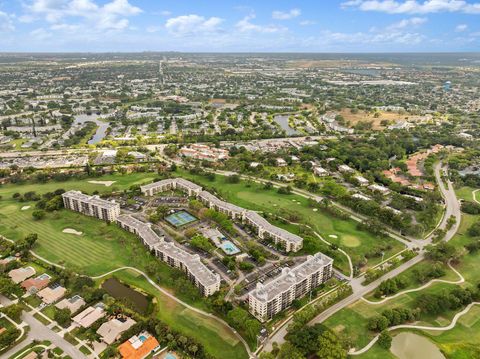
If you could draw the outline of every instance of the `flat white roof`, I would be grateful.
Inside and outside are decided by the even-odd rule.
[[[312,274],[324,267],[333,263],[333,259],[319,252],[313,256],[309,256],[306,261],[292,269],[288,268],[284,268],[279,276],[264,284],[259,283],[256,288],[248,294],[251,295],[260,301],[264,302],[268,302],[280,294],[286,291],[294,285],[299,283]]]

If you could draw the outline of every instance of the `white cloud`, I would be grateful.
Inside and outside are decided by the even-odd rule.
[[[315,25],[316,23],[316,21],[310,20],[303,20],[298,23],[302,26],[304,26]]]
[[[86,29],[90,30],[95,29],[102,31],[109,30],[121,30],[127,28],[129,24],[127,17],[133,16],[142,12],[141,9],[130,4],[128,0],[113,0],[102,5],[97,4],[94,0],[34,0],[25,6],[26,13],[20,17],[21,21],[26,22],[31,22],[37,19],[42,18],[53,24],[65,23],[67,18],[78,18],[88,23]]]
[[[456,26],[455,31],[458,32],[463,32],[467,30],[468,26],[467,24],[460,24]]]
[[[150,33],[154,33],[160,31],[162,28],[162,26],[148,26],[146,29],[147,32]]]
[[[389,44],[415,45],[420,43],[426,38],[422,35],[423,34],[397,31],[390,32],[386,31],[380,31],[372,33],[359,32],[355,33],[346,33],[338,32],[324,31],[321,33],[323,41],[332,44],[350,44],[365,45],[382,44],[391,45]]]
[[[43,28],[38,28],[30,32],[30,36],[37,40],[42,41],[46,40],[52,37],[52,36],[53,35]]]
[[[428,20],[427,18],[421,17],[413,17],[411,18],[402,20],[389,26],[388,29],[400,29],[417,27],[427,22]]]
[[[470,3],[463,0],[428,0],[424,1],[410,0],[403,1],[389,0],[350,0],[341,4],[342,8],[356,8],[363,11],[372,11],[383,12],[391,14],[423,14],[445,12],[458,12],[474,14],[480,14],[480,2],[476,2]]]
[[[256,17],[254,13],[246,16],[241,20],[236,23],[235,27],[241,32],[252,32],[269,33],[273,33],[280,32],[289,30],[286,27],[274,25],[260,25],[250,22]]]
[[[312,37],[303,41],[304,45],[316,47],[321,46],[335,48],[355,47],[364,48],[382,48],[391,47],[396,45],[401,47],[418,45],[428,40],[423,34],[413,31],[412,28],[420,25],[428,20],[425,18],[408,18],[381,28],[372,27],[369,31],[347,32],[336,32],[328,30],[321,31],[319,36]]]
[[[215,32],[219,31],[219,26],[224,20],[218,17],[213,17],[207,18],[194,14],[184,15],[173,18],[167,19],[165,26],[168,31],[173,34],[179,36],[187,35],[197,33],[208,33]]]
[[[285,12],[286,11],[273,11],[272,16],[273,19],[282,20],[287,20],[295,18],[301,15],[301,10],[297,8],[296,8]]]
[[[0,33],[10,32],[15,30],[12,19],[10,15],[4,12],[0,11]]]

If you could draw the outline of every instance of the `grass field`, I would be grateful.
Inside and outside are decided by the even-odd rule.
[[[135,236],[124,231],[114,224],[109,224],[71,211],[63,210],[56,213],[48,213],[44,219],[37,221],[33,220],[32,215],[34,208],[34,203],[30,204],[31,208],[23,211],[19,209],[27,203],[1,200],[0,205],[0,233],[13,240],[21,239],[30,233],[37,233],[39,237],[34,249],[37,254],[53,262],[65,264],[72,268],[89,275],[98,275],[135,261],[134,259],[135,251],[129,253],[122,243],[136,241]],[[79,236],[61,232],[66,228],[71,228],[84,233]]]
[[[52,261],[62,263],[82,273],[97,275],[119,267],[128,265],[143,269],[151,258],[135,236],[123,231],[116,226],[66,210],[47,214],[47,218],[35,222],[31,215],[35,203],[20,203],[11,199],[13,193],[35,191],[39,194],[62,188],[66,190],[75,189],[90,193],[96,190],[102,193],[125,189],[135,184],[150,183],[157,175],[141,173],[129,175],[109,175],[93,179],[103,181],[117,181],[110,187],[88,183],[88,179],[40,184],[7,185],[0,187],[0,233],[14,240],[33,232],[39,234],[39,239],[34,249],[39,254]],[[227,184],[222,176],[217,176],[216,181],[211,182],[203,177],[193,176],[179,170],[178,174],[188,178],[194,178],[208,188],[213,188],[226,200],[246,208],[282,215],[291,214],[297,216],[299,221],[309,225],[331,242],[335,243],[349,253],[353,259],[361,257],[374,246],[387,243],[392,246],[386,257],[403,249],[403,245],[392,239],[377,238],[366,232],[358,231],[354,220],[341,220],[319,211],[315,212],[308,205],[307,199],[297,195],[279,195],[276,190],[264,190],[260,185],[241,182],[237,184]],[[209,352],[217,357],[244,358],[246,354],[242,347],[227,329],[208,318],[200,317],[195,313],[156,293],[152,293],[157,297],[159,308],[159,317],[174,328],[199,340]],[[126,282],[133,281],[137,285],[147,291],[151,291],[147,282],[132,275],[121,274]],[[64,228],[71,228],[84,233],[80,236],[63,233]],[[377,264],[380,258],[369,260],[369,265]],[[29,205],[30,209],[21,212],[21,207]],[[290,225],[281,225],[289,229]]]
[[[158,310],[157,314],[159,318],[167,323],[173,328],[199,340],[206,348],[209,352],[217,358],[226,358],[239,359],[248,358],[243,346],[231,331],[215,320],[208,318],[182,306],[169,298],[162,295],[141,276],[133,271],[126,270],[118,272],[114,275],[126,283],[141,289],[155,297]]]
[[[0,186],[0,194],[3,199],[10,199],[15,192],[24,193],[30,191],[35,191],[39,194],[53,191],[57,189],[72,190],[79,190],[84,192],[91,193],[94,191],[98,191],[101,193],[108,193],[115,191],[127,189],[133,185],[139,185],[151,182],[155,178],[157,177],[155,173],[132,173],[134,174],[123,175],[119,174],[107,175],[99,177],[78,180],[74,179],[60,182],[52,181],[45,183],[8,184]],[[94,184],[87,182],[91,180],[108,181],[116,181],[111,187],[107,187],[101,184]]]
[[[386,120],[390,123],[395,123],[408,120],[411,121],[416,121],[421,120],[425,118],[424,116],[418,116],[406,114],[400,114],[395,112],[381,111],[377,112],[381,115],[375,118],[373,113],[368,113],[364,111],[360,110],[356,113],[352,113],[351,110],[346,108],[346,109],[341,110],[340,114],[345,118],[345,120],[350,122],[350,126],[353,127],[358,123],[367,122],[372,122],[373,129],[381,129],[385,128],[381,125],[381,121]]]
[[[50,213],[41,221],[34,221],[31,214],[34,209],[34,203],[18,202],[10,199],[13,193],[18,192],[23,193],[33,190],[40,194],[61,188],[68,189],[79,189],[90,193],[95,190],[102,192],[109,192],[116,186],[117,190],[127,188],[134,184],[149,182],[155,177],[151,174],[136,174],[125,176],[106,176],[96,179],[108,181],[118,181],[111,187],[88,183],[88,180],[41,184],[9,185],[0,187],[0,194],[3,198],[0,202],[0,233],[13,240],[17,240],[30,233],[37,233],[39,238],[34,248],[35,252],[51,261],[63,264],[81,273],[92,275],[98,275],[123,266],[134,266],[143,270],[150,261],[157,261],[144,248],[136,236],[120,229],[114,224],[107,224],[99,220],[66,210]],[[206,348],[208,352],[218,358],[246,358],[247,355],[242,345],[238,343],[230,330],[218,322],[189,310],[157,292],[153,293],[157,299],[159,318],[178,331],[194,337]],[[61,232],[66,228],[71,228],[84,233],[80,236]],[[191,304],[206,310],[205,304],[201,301]],[[141,278],[135,281],[149,287],[147,282]],[[166,272],[172,272],[166,264],[161,269]],[[21,208],[28,205],[32,207],[22,212]],[[179,297],[188,302],[188,298]],[[161,281],[159,285],[166,286]],[[150,291],[154,290],[150,285]]]
[[[406,294],[380,305],[371,305],[362,301],[359,301],[330,317],[324,324],[350,340],[357,349],[363,348],[375,335],[366,328],[368,318],[387,309],[397,307],[414,307],[415,298],[424,293],[438,293],[444,290],[453,288],[455,284],[435,283],[422,291]],[[474,307],[470,312],[460,319],[455,328],[445,332],[423,331],[414,331],[419,334],[427,336],[436,344],[449,359],[463,359],[480,357],[480,350],[477,345],[480,341],[480,308]],[[465,278],[466,282],[461,286],[475,286],[479,283],[478,274],[478,263],[480,263],[480,252],[472,254],[465,253],[456,268]],[[458,232],[451,242],[459,249],[463,249],[464,245],[474,240],[467,233],[468,228],[475,222],[480,220],[480,216],[467,215],[462,213],[462,221]],[[440,316],[434,317],[422,316],[420,325],[444,326],[449,324],[457,311],[444,313]],[[382,357],[389,358],[390,353],[375,345],[372,349],[358,358],[365,359],[374,359]],[[455,280],[459,278],[449,269],[443,279]],[[412,279],[414,269],[410,269],[402,275]],[[463,190],[459,197],[468,198],[469,190]],[[416,267],[428,265],[428,262],[421,262]],[[420,286],[412,284],[409,288]]]
[[[391,249],[385,252],[385,259],[404,249],[404,245],[392,238],[379,238],[369,233],[357,230],[357,223],[353,220],[345,220],[334,217],[319,210],[315,212],[309,205],[306,198],[293,194],[286,195],[280,194],[274,189],[265,190],[261,184],[241,182],[234,184],[226,183],[222,176],[216,176],[216,180],[212,182],[201,176],[195,176],[183,171],[179,171],[182,177],[196,180],[207,188],[214,188],[225,200],[245,208],[284,216],[292,213],[298,218],[298,222],[306,224],[322,235],[324,239],[336,245],[346,251],[351,257],[354,262],[363,259],[364,255],[375,247],[381,245],[390,245]],[[292,232],[298,232],[296,226],[274,223]],[[348,274],[348,266],[344,258],[341,267],[337,261],[335,265]],[[368,265],[373,266],[381,261],[381,257],[369,259]],[[340,253],[338,258],[342,257]]]
[[[461,199],[469,201],[473,201],[474,200],[473,195],[473,191],[477,189],[470,187],[462,187],[458,189],[457,188],[456,193],[458,198]],[[480,201],[480,190],[477,194],[476,192],[476,199]]]

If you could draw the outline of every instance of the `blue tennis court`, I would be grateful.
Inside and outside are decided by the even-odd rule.
[[[178,228],[190,223],[197,221],[198,219],[189,213],[185,211],[181,211],[174,213],[166,217],[165,216],[165,220],[173,226]]]

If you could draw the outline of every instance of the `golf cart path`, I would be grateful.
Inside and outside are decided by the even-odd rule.
[[[449,325],[442,327],[423,326],[417,325],[401,325],[390,327],[385,330],[391,331],[399,329],[412,329],[434,331],[447,331],[453,329],[457,323],[460,317],[468,313],[471,308],[476,305],[480,305],[480,302],[472,302],[463,310],[455,315],[452,321]],[[350,355],[359,355],[364,353],[368,351],[377,341],[380,335],[379,333],[363,348],[357,351],[353,351],[348,353]]]
[[[458,284],[466,282],[464,278],[454,267],[453,268],[449,262],[448,265],[452,271],[460,278],[455,281],[451,281],[439,279],[434,279],[423,285],[423,286],[403,291],[395,294],[395,295],[387,297],[379,301],[370,301],[364,297],[360,298],[365,302],[371,305],[379,305],[405,294],[420,291],[428,287],[434,283]]]
[[[476,194],[476,193],[480,191],[480,189],[477,189],[472,191],[472,195],[474,202],[478,203],[479,205],[480,203],[480,202],[478,199],[477,201]]]

